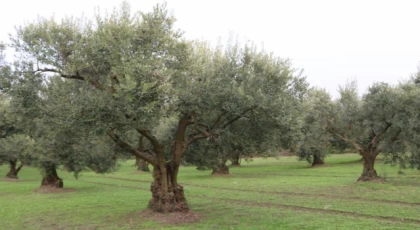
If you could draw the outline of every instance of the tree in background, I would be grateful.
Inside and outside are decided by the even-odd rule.
[[[394,154],[405,155],[414,145],[414,141],[408,141],[418,130],[412,129],[413,122],[418,120],[418,112],[414,113],[412,108],[418,108],[413,99],[417,97],[418,91],[412,90],[407,90],[407,87],[398,86],[392,87],[385,83],[378,83],[371,86],[366,94],[361,99],[357,95],[357,88],[355,82],[351,82],[345,86],[340,88],[340,98],[337,102],[335,115],[329,117],[329,131],[337,137],[343,140],[354,147],[362,156],[363,164],[363,171],[358,181],[371,181],[377,179],[378,175],[374,167],[376,157],[382,152],[391,152]],[[400,146],[397,152],[395,146]],[[416,156],[414,151],[412,156]],[[413,89],[413,87],[408,88]]]
[[[312,163],[312,166],[323,165],[324,163],[324,159],[328,154],[331,147],[331,135],[328,131],[328,124],[325,118],[331,115],[333,104],[330,95],[325,90],[313,88],[308,91],[303,100],[305,110],[304,115],[304,123],[302,129],[302,139],[298,148],[297,153],[299,160],[306,160]]]
[[[9,105],[9,117],[15,119],[14,126],[22,135],[6,139],[5,150],[9,152],[27,156],[19,161],[26,163],[30,162],[31,165],[40,168],[43,178],[40,186],[63,188],[63,182],[57,173],[57,168],[62,165],[66,171],[73,172],[76,177],[82,170],[92,170],[99,173],[111,172],[116,166],[117,161],[115,147],[107,142],[102,135],[98,135],[85,128],[78,119],[74,119],[72,112],[79,111],[81,107],[80,98],[70,95],[76,89],[81,89],[73,82],[67,82],[60,79],[52,79],[46,80],[45,76],[34,71],[32,62],[24,60],[14,66],[12,73],[8,78],[7,98],[10,98]],[[62,105],[71,105],[71,107],[66,107]],[[26,139],[28,141],[26,145],[24,143]]]
[[[97,16],[93,22],[68,18],[59,23],[51,19],[42,19],[19,28],[13,44],[18,52],[36,62],[34,72],[45,75],[50,74],[64,78],[63,82],[75,79],[74,88],[67,93],[72,99],[57,101],[51,104],[63,106],[57,113],[60,121],[65,121],[72,126],[71,134],[59,133],[66,137],[76,137],[83,133],[106,134],[118,147],[147,162],[153,166],[152,198],[149,203],[149,209],[162,212],[183,211],[188,209],[182,186],[179,186],[177,177],[181,160],[189,146],[198,141],[211,141],[224,137],[224,131],[237,122],[245,119],[270,120],[265,125],[273,124],[283,129],[279,136],[290,136],[289,132],[294,132],[293,108],[296,100],[303,92],[306,86],[303,79],[296,76],[288,61],[276,58],[269,54],[247,47],[240,49],[237,45],[228,46],[225,51],[221,48],[213,49],[200,43],[192,43],[181,40],[181,33],[173,29],[174,18],[168,14],[164,7],[158,6],[150,13],[132,13],[125,2],[121,8],[106,16]],[[162,139],[157,134],[159,124],[168,118],[175,119],[175,125],[170,126]],[[141,136],[151,148],[140,150],[137,146]],[[65,156],[72,156],[76,153],[71,147]]]
[[[396,91],[399,99],[399,106],[397,111],[393,111],[397,114],[398,118],[395,122],[401,130],[399,135],[391,141],[389,143],[389,148],[384,149],[385,161],[386,163],[399,164],[401,168],[407,168],[407,167],[420,169],[420,118],[419,114],[420,102],[420,88],[416,80],[416,76],[418,80],[419,72],[414,77],[405,82],[400,83]]]
[[[32,160],[31,154],[30,150],[33,149],[34,144],[34,140],[29,137],[29,136],[21,134],[15,134],[4,138],[0,138],[0,163],[9,163],[10,169],[6,176],[8,178],[15,179],[19,179],[18,174],[24,165],[28,165]],[[20,163],[18,167],[19,161]]]
[[[19,119],[11,113],[9,92],[10,88],[10,78],[12,74],[12,69],[9,63],[5,62],[5,56],[3,52],[6,47],[4,44],[0,43],[0,164],[9,164],[10,169],[6,176],[7,178],[18,179],[18,174],[24,164],[30,163],[30,158],[27,149],[33,144],[31,139],[27,136],[21,135],[22,131],[19,127]],[[20,165],[18,166],[19,161],[20,161]]]

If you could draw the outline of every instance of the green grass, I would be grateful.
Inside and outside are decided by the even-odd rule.
[[[198,171],[193,167],[184,167],[180,170],[179,181],[184,187],[187,198],[192,211],[201,215],[200,222],[172,225],[163,223],[141,216],[151,195],[149,190],[151,178],[150,173],[136,173],[132,161],[123,163],[117,173],[102,175],[89,172],[84,173],[77,180],[63,170],[58,172],[63,179],[65,187],[74,190],[69,192],[48,194],[38,193],[35,189],[39,187],[41,178],[37,169],[27,167],[22,169],[19,182],[12,182],[0,178],[0,229],[420,229],[420,173],[415,170],[404,170],[405,174],[398,174],[399,168],[384,165],[380,162],[376,163],[377,172],[388,181],[384,184],[372,183],[355,183],[363,166],[355,161],[361,158],[357,154],[332,155],[326,161],[327,167],[310,168],[306,162],[297,162],[295,157],[256,159],[250,162],[242,161],[242,167],[231,168],[231,176],[211,176],[209,171]],[[7,174],[7,166],[0,166],[0,175]]]

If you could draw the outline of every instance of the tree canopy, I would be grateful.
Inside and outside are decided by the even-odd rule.
[[[53,18],[41,18],[18,27],[11,45],[20,57],[13,65],[4,62],[2,52],[0,56],[1,79],[0,84],[0,136],[5,143],[0,150],[0,156],[17,156],[22,162],[29,153],[31,164],[42,169],[43,175],[42,185],[62,187],[63,183],[56,170],[59,166],[77,175],[84,170],[106,173],[116,169],[119,160],[134,157],[153,166],[152,198],[148,208],[161,212],[186,211],[188,207],[183,188],[178,182],[178,171],[183,160],[203,168],[219,169],[226,166],[226,160],[235,155],[263,154],[282,149],[295,149],[301,159],[313,159],[314,164],[321,163],[329,151],[333,138],[341,140],[358,151],[364,159],[364,169],[359,180],[364,181],[378,178],[374,165],[377,155],[383,151],[391,162],[409,163],[414,167],[419,165],[419,91],[416,77],[397,86],[380,83],[373,84],[362,98],[358,96],[355,81],[340,88],[340,98],[334,101],[326,91],[314,88],[309,89],[302,72],[292,67],[291,62],[259,49],[251,43],[242,45],[232,39],[228,43],[212,47],[205,42],[185,40],[182,36],[182,32],[174,29],[175,18],[169,13],[164,5],[158,5],[149,13],[131,11],[127,2],[108,14],[97,13],[94,19],[67,17],[59,22]]]
[[[231,138],[237,135],[249,136],[248,140],[254,140],[252,146],[267,144],[267,146],[286,145],[296,138],[301,123],[297,116],[300,110],[298,102],[306,90],[305,80],[291,66],[290,62],[259,50],[251,45],[240,46],[234,42],[214,49],[201,42],[191,42],[183,40],[180,32],[173,29],[174,19],[163,6],[156,6],[151,13],[131,13],[128,5],[124,3],[121,8],[103,16],[99,15],[92,21],[65,18],[59,23],[52,19],[40,18],[37,22],[29,23],[17,29],[17,35],[13,40],[13,46],[24,58],[32,62],[32,75],[50,76],[45,98],[52,107],[42,127],[52,124],[59,128],[55,133],[48,129],[42,136],[48,143],[49,137],[62,138],[54,148],[66,156],[85,155],[78,147],[86,144],[86,135],[91,135],[92,139],[108,137],[122,150],[150,163],[154,168],[152,189],[153,197],[149,204],[152,209],[159,211],[177,211],[187,209],[182,187],[177,183],[177,174],[181,160],[190,145],[198,141],[213,142],[220,146],[232,145]],[[147,149],[138,148],[139,139],[146,140]],[[169,118],[173,120],[162,130],[160,124]],[[101,141],[91,147],[103,146]]]

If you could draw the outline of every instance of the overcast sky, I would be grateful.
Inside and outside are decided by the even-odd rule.
[[[324,88],[335,96],[339,85],[350,79],[357,79],[361,94],[374,82],[383,81],[394,84],[416,72],[420,62],[420,0],[284,0],[166,0],[168,7],[177,19],[177,26],[184,31],[187,38],[207,40],[214,44],[220,39],[227,39],[232,32],[241,39],[251,41],[278,56],[291,59],[295,68],[303,68],[308,80],[312,85]],[[38,15],[48,17],[53,15],[57,18],[65,16],[92,16],[96,6],[100,7],[101,11],[109,10],[120,4],[121,0],[74,0],[70,1],[52,0],[15,0],[2,2],[2,9],[0,15],[0,40],[7,41],[10,33],[14,34],[14,26],[36,19]],[[165,1],[153,0],[129,0],[133,10],[150,11],[154,5]]]

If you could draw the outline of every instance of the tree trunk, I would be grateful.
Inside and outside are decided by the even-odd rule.
[[[154,211],[167,213],[170,212],[184,212],[189,210],[189,209],[184,193],[183,187],[177,183],[177,177],[179,166],[180,165],[173,162],[165,163],[165,167],[162,169],[158,166],[154,166],[153,172],[153,176],[154,180],[151,186],[152,198],[149,202],[148,208],[152,209]]]
[[[313,157],[313,161],[312,165],[313,167],[316,166],[324,165],[324,162],[322,158],[321,160],[321,158],[318,154],[314,154]]]
[[[374,165],[377,154],[373,153],[366,153],[362,155],[363,163],[363,170],[361,175],[358,180],[359,181],[371,181],[379,178],[375,169],[374,170]]]
[[[150,172],[150,168],[149,170],[148,166],[149,163],[148,162],[143,160],[138,157],[136,157],[136,163],[138,172],[139,171],[146,172]]]
[[[63,188],[63,183],[62,179],[58,177],[56,170],[56,166],[54,165],[47,167],[44,168],[45,172],[43,174],[43,178],[41,183],[41,187],[46,186],[56,188]]]
[[[240,166],[240,161],[239,163],[240,159],[240,154],[238,153],[234,153],[232,154],[231,163],[232,161],[231,166]]]
[[[19,172],[23,166],[22,163],[19,167],[15,167],[17,166],[17,160],[11,160],[9,161],[10,167],[10,169],[6,176],[8,178],[14,179],[18,179],[18,176],[17,176]]]
[[[212,174],[213,175],[227,175],[231,174],[229,172],[229,166],[228,168],[225,164],[221,164],[223,165],[220,165],[216,168],[213,169]]]

